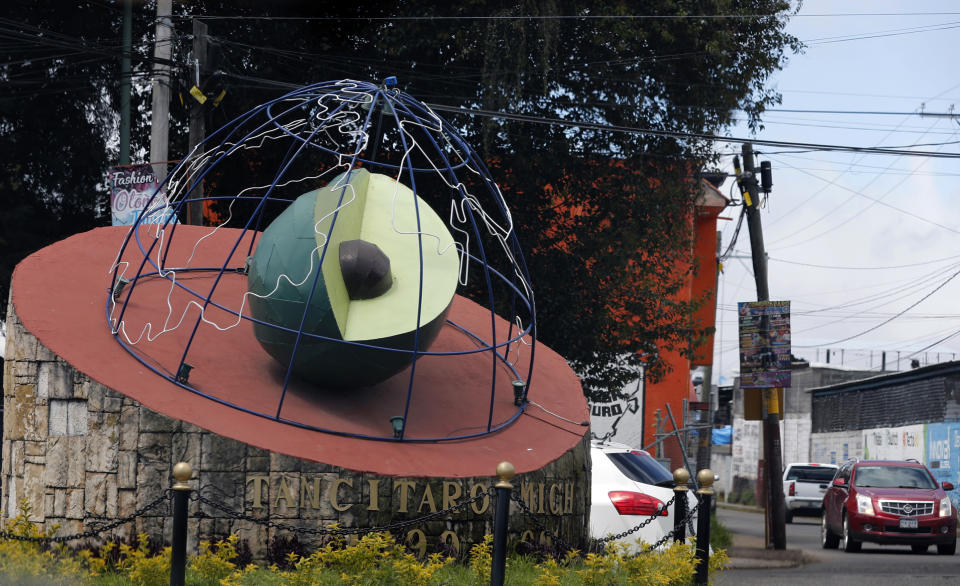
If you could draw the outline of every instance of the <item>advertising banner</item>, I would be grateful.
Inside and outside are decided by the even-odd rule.
[[[111,191],[111,203],[112,225],[133,225],[148,203],[150,208],[140,223],[147,224],[161,224],[172,218],[171,223],[177,222],[173,211],[169,206],[165,192],[161,191],[155,198],[151,199],[160,186],[152,167],[148,164],[138,164],[111,167],[108,175]]]
[[[738,302],[741,388],[785,388],[791,386],[791,370],[790,301],[763,301],[761,302]]]
[[[927,448],[925,462],[938,482],[948,482],[960,487],[960,422],[926,424]],[[960,507],[960,495],[957,490],[948,492],[956,506]]]

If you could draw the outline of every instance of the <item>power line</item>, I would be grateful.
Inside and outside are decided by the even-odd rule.
[[[949,260],[954,260],[960,258],[960,254],[937,259],[900,265],[872,266],[849,266],[827,265],[800,262],[768,256],[769,260],[795,265],[817,268],[841,270],[885,270],[905,268],[914,268],[914,267],[943,262]]]
[[[461,15],[439,16],[311,16],[307,17],[291,16],[251,16],[229,15],[172,15],[171,18],[210,20],[283,21],[417,21],[438,21],[471,20],[481,21],[550,20],[719,20],[727,19],[745,20],[780,16],[792,18],[825,17],[835,18],[844,17],[877,17],[960,16],[960,12],[926,12],[826,13],[796,14],[790,15],[784,12],[764,14],[705,14],[683,15],[622,15],[618,14],[596,15],[487,15],[479,16]]]
[[[933,151],[914,151],[898,148],[876,147],[860,147],[856,146],[769,140],[715,135],[713,134],[672,131],[581,121],[572,121],[556,118],[460,107],[434,103],[425,104],[435,111],[503,119],[512,121],[582,129],[606,131],[631,134],[640,134],[681,139],[690,139],[732,143],[750,143],[787,148],[810,149],[818,151],[831,151],[953,159],[960,159],[960,153],[944,153]],[[299,89],[305,86],[292,83],[227,72],[220,72],[225,76],[240,80],[256,82],[289,89]]]
[[[569,121],[556,118],[540,117],[479,109],[470,109],[439,104],[427,104],[431,109],[447,112],[482,116],[523,122],[637,134],[647,134],[672,138],[691,139],[735,143],[751,143],[770,146],[789,147],[822,151],[837,151],[904,156],[921,156],[925,157],[955,159],[960,158],[960,153],[941,153],[933,151],[913,151],[894,148],[876,147],[859,147],[855,146],[768,140],[752,138],[728,137],[703,133],[694,133],[640,128],[579,121]]]

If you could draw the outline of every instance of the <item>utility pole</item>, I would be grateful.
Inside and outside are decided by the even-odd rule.
[[[200,90],[201,84],[201,74],[207,70],[207,25],[200,20],[195,18],[193,22],[193,60],[191,64],[195,74],[195,85],[197,92],[191,92],[195,99],[191,104],[189,126],[189,151],[192,155],[194,150],[205,138],[205,112],[204,105],[206,98]],[[186,213],[186,223],[193,225],[203,225],[203,202],[204,192],[202,179],[190,193],[189,197],[192,201],[188,203]]]
[[[167,174],[169,121],[170,85],[170,69],[171,39],[172,23],[170,19],[172,0],[157,0],[157,20],[155,38],[152,95],[151,139],[150,156],[158,182],[162,182]]]
[[[703,367],[703,380],[701,388],[701,401],[705,400],[708,404],[706,425],[699,430],[697,460],[697,469],[711,468],[712,446],[712,432],[716,407],[713,397],[712,378],[712,363]],[[717,230],[716,255],[715,263],[719,264],[722,251],[722,233]],[[718,290],[719,275],[720,271],[718,265],[714,286],[714,292]],[[715,292],[714,301],[714,311],[715,313],[718,300]],[[712,343],[708,355],[713,356]]]
[[[119,165],[126,165],[130,164],[130,142],[131,106],[130,102],[131,86],[131,58],[132,36],[132,0],[123,0],[122,48],[120,97],[120,111],[121,117],[119,142]]]
[[[781,479],[782,465],[782,449],[779,423],[780,417],[779,392],[777,388],[765,388],[763,392],[763,441],[766,503],[765,514],[774,549],[781,550],[786,549],[784,498]],[[744,172],[740,172],[739,165],[735,158],[736,171],[746,210],[751,246],[752,258],[758,301],[769,301],[769,294],[767,274],[767,262],[763,238],[761,220],[759,213],[760,197],[760,188],[757,181],[752,144],[744,142],[742,149]]]

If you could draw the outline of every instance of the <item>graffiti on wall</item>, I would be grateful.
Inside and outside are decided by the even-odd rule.
[[[603,441],[614,441],[638,448],[642,447],[642,425],[643,413],[641,408],[644,390],[642,374],[637,380],[629,384],[619,393],[607,393],[589,402],[591,413],[591,439]]]

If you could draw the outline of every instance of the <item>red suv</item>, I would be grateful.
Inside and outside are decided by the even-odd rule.
[[[823,499],[823,514],[821,528],[821,541],[823,548],[837,548],[840,544],[846,552],[858,552],[863,541],[881,544],[910,545],[913,551],[919,553],[925,552],[930,545],[936,545],[940,555],[953,555],[956,550],[957,513],[946,492],[955,489],[951,483],[945,481],[939,486],[927,467],[915,461],[864,460],[848,462],[840,466]]]

